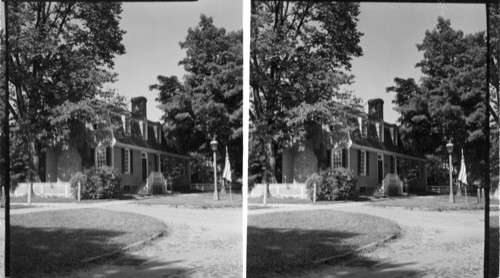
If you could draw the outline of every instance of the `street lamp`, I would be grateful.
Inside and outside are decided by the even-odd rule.
[[[450,203],[454,203],[455,202],[453,193],[452,182],[452,158],[453,148],[454,146],[452,142],[451,144],[451,139],[446,145],[447,150],[449,155],[449,178],[450,190],[449,201]]]
[[[213,139],[210,143],[211,147],[213,151],[213,159],[214,177],[214,193],[213,200],[219,200],[219,197],[217,187],[217,181],[216,158],[216,154],[218,142],[216,141],[216,137],[215,135]]]

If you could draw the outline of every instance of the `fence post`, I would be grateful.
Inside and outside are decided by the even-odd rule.
[[[486,196],[485,196],[484,192],[484,188],[481,188],[481,202],[484,203],[485,201]],[[490,208],[486,208],[484,209],[488,209]]]
[[[267,206],[267,190],[268,184],[266,183],[267,184],[263,184],[264,188],[264,192],[263,203],[264,206]]]
[[[65,185],[65,197],[68,197],[68,191],[69,183]]]
[[[78,182],[78,186],[77,199],[79,203],[81,199],[81,182]]]
[[[481,195],[480,188],[477,189],[477,194],[478,204],[481,204]]]
[[[313,184],[314,189],[313,190],[313,202],[316,203],[316,198],[317,192],[316,183]]]
[[[31,204],[31,195],[33,183],[31,181],[28,186],[28,191],[27,202],[30,207]]]

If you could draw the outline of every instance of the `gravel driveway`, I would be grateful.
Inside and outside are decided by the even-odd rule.
[[[293,277],[388,277],[483,277],[484,213],[483,211],[467,212],[439,212],[412,210],[377,208],[370,206],[353,206],[351,207],[338,207],[333,209],[349,212],[355,212],[368,214],[394,220],[404,229],[401,237],[373,251],[364,253],[362,257],[353,260],[341,266],[322,266],[313,272],[301,273]]]

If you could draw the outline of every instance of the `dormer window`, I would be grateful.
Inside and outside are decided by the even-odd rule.
[[[125,135],[130,136],[130,123],[127,119],[125,115],[121,115],[122,125]]]
[[[143,138],[144,140],[148,140],[148,126],[147,121],[144,121],[143,124]]]
[[[156,125],[153,126],[155,138],[158,143],[158,126]]]
[[[384,142],[384,127],[383,123],[381,123],[377,122],[376,124],[376,128],[378,137],[381,142]]]
[[[143,121],[141,120],[139,121],[139,125],[141,136],[145,137],[144,136],[144,128]]]
[[[361,136],[366,138],[367,136],[367,130],[366,123],[364,122],[362,117],[358,117],[358,123],[359,129]]]

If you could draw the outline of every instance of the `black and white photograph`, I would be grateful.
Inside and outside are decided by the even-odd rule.
[[[8,127],[2,131],[3,162],[2,227],[2,277],[241,277],[243,272],[243,209],[242,204],[243,130],[242,121],[243,89],[243,50],[242,1],[219,0],[167,2],[32,2],[14,1],[2,2],[2,113],[7,112],[2,121]]]
[[[499,278],[500,134],[500,4],[499,0],[409,1],[193,0],[109,1],[42,1],[2,0],[0,14],[0,278],[180,278],[223,277],[399,278],[470,277]]]
[[[498,56],[499,14],[498,4],[472,3],[398,3],[279,1],[251,1],[250,45],[249,159],[246,276],[255,277],[498,277],[498,183],[499,85]]]

